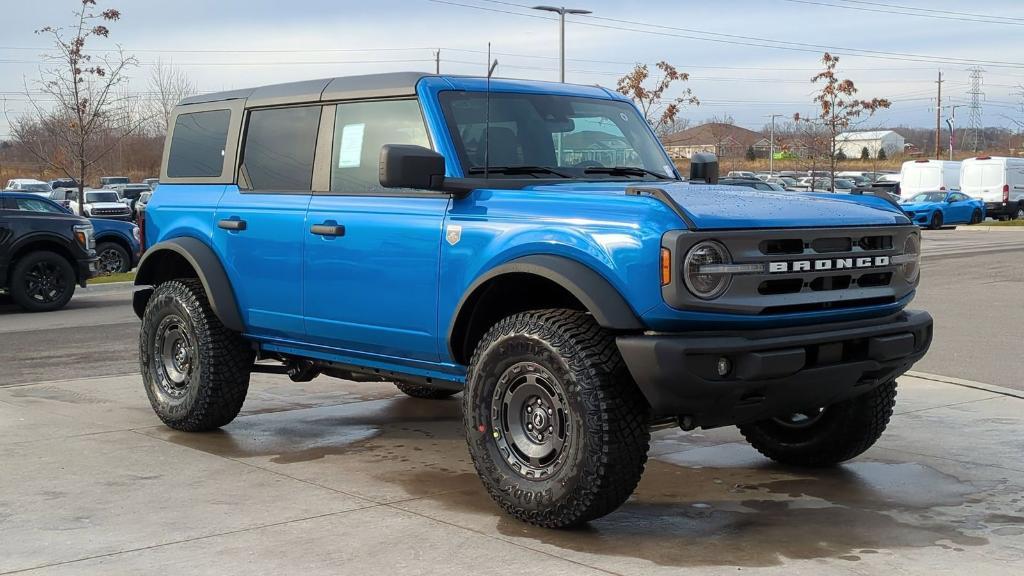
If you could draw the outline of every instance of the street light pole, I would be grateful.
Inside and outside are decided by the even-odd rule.
[[[565,18],[566,14],[582,15],[593,13],[588,10],[551,6],[540,5],[532,8],[538,10],[552,12],[559,14],[560,20],[560,34],[559,38],[560,48],[560,82],[565,83]]]

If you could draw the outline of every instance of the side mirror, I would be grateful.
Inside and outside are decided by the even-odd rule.
[[[699,181],[703,181],[709,184],[714,184],[718,183],[719,177],[719,165],[716,155],[709,153],[694,153],[691,158],[689,180],[692,182]]]
[[[392,188],[439,189],[444,184],[445,166],[445,159],[443,155],[422,146],[389,144],[382,146],[379,158],[379,181],[382,187]]]

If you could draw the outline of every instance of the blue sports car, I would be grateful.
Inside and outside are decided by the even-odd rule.
[[[908,199],[903,200],[900,206],[912,221],[920,226],[925,226],[931,229],[938,229],[947,224],[976,224],[982,222],[985,218],[985,206],[982,200],[972,198],[958,191],[933,191],[919,193]]]

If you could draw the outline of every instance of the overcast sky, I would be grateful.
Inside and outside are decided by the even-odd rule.
[[[688,85],[703,103],[683,113],[697,122],[715,115],[731,115],[738,124],[757,129],[766,123],[768,115],[812,112],[810,79],[826,46],[841,54],[842,75],[855,81],[863,97],[887,97],[895,104],[871,122],[876,125],[934,125],[935,80],[939,68],[945,73],[944,103],[967,103],[968,69],[976,61],[984,61],[985,124],[1010,125],[1007,116],[1023,118],[1015,86],[1024,81],[1024,1],[1008,0],[971,3],[955,0],[833,0],[616,0],[574,0],[572,6],[592,10],[595,17],[571,17],[567,26],[567,81],[610,86],[636,62],[653,63],[663,59],[692,74]],[[92,43],[93,50],[119,43],[142,64],[132,71],[132,91],[145,92],[150,63],[159,57],[185,69],[203,92],[302,79],[397,70],[433,70],[433,51],[440,46],[442,73],[484,74],[487,42],[492,42],[500,76],[557,80],[557,23],[550,14],[525,9],[529,1],[445,0],[376,0],[368,2],[341,0],[99,0],[99,8],[118,7],[124,17],[112,26],[111,40]],[[23,80],[36,78],[47,39],[32,32],[42,26],[68,24],[77,0],[0,0],[3,25],[0,34],[0,96],[13,116],[24,107]],[[851,55],[854,50],[879,52],[880,59]],[[967,121],[967,109],[957,109],[958,126]],[[0,115],[0,138],[10,131]]]

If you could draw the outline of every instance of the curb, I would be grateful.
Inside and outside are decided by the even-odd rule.
[[[907,371],[906,375],[912,377],[925,380],[954,385],[978,390],[990,392],[1018,399],[1024,400],[1024,392],[1008,388],[969,380],[926,373],[914,371]]]
[[[1024,232],[1024,226],[996,226],[974,225],[959,225],[955,227],[955,231],[967,231],[990,232]]]
[[[121,291],[134,288],[134,281],[123,281],[121,282],[113,282],[88,285],[84,290],[83,294],[96,293],[100,293]]]

